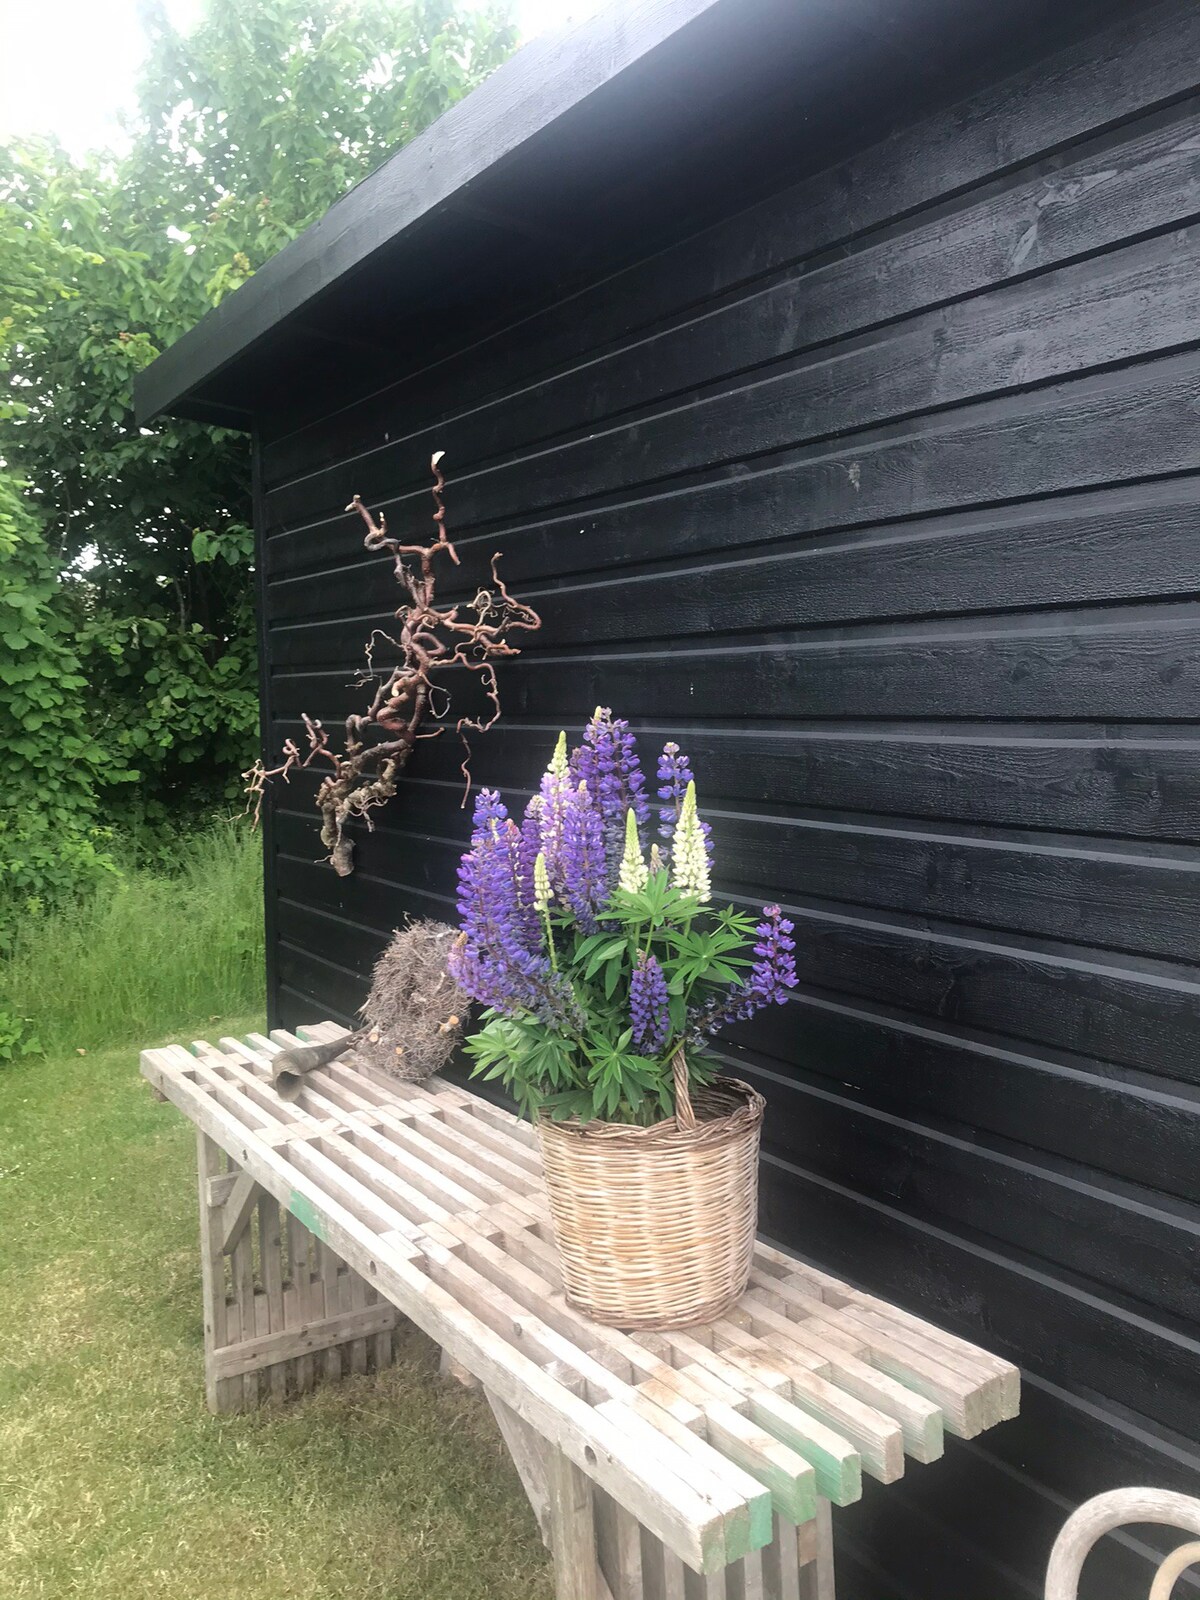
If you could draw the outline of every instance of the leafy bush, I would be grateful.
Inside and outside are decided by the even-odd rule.
[[[218,823],[182,839],[173,870],[134,864],[121,876],[107,875],[91,893],[64,909],[21,921],[0,968],[0,1060],[5,1036],[20,1020],[23,1036],[51,1053],[117,1041],[146,1040],[204,1017],[248,1013],[262,1007],[263,955],[261,840],[240,817]]]
[[[158,829],[242,798],[241,771],[247,767],[256,743],[258,712],[255,648],[248,633],[223,642],[212,639],[197,622],[185,627],[157,616],[134,617],[101,611],[84,617],[79,628],[79,649],[91,696],[102,717],[105,745],[113,757],[113,771],[102,792],[105,812],[122,828]],[[144,779],[147,766],[155,770],[153,784]]]
[[[43,1050],[40,1041],[33,1029],[33,1019],[15,1016],[0,1008],[0,1062],[12,1061],[21,1057],[40,1054]]]
[[[6,757],[5,809],[0,817],[0,951],[18,920],[63,905],[116,871],[100,821],[97,785],[127,778],[122,762],[93,736],[87,703],[87,685],[58,582],[58,572],[17,480],[0,469],[0,745]]]
[[[119,869],[110,851],[111,830],[81,824],[78,820],[49,819],[37,813],[0,817],[0,953],[6,948],[21,923],[63,909],[93,891],[107,879],[119,876]]]

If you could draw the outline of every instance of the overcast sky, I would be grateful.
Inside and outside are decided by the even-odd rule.
[[[73,154],[119,141],[117,111],[129,105],[144,46],[137,20],[137,0],[0,0],[0,137],[14,133],[55,132]],[[514,7],[524,39],[594,10],[599,0],[517,0]],[[202,0],[165,0],[168,13],[177,26],[187,28],[201,12]]]

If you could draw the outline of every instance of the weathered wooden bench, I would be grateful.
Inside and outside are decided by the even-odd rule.
[[[270,1057],[298,1039],[279,1032],[143,1052],[142,1073],[197,1126],[207,1394],[214,1411],[243,1408],[391,1360],[393,1328],[402,1314],[437,1341],[451,1370],[482,1385],[552,1553],[559,1600],[768,1600],[833,1600],[830,1508],[858,1499],[864,1472],[886,1483],[943,1453],[943,1431],[968,1438],[1017,1412],[1020,1376],[1014,1366],[763,1244],[759,1246],[748,1292],[726,1319],[687,1332],[629,1335],[595,1324],[574,1310],[561,1292],[533,1131],[506,1111],[443,1080],[416,1087],[379,1076],[349,1055],[312,1076],[296,1102],[284,1102],[270,1085]],[[325,1023],[302,1031],[306,1040],[337,1038],[342,1030]]]

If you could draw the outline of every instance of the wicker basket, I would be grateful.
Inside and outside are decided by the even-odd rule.
[[[680,1051],[673,1060],[677,1115],[646,1128],[621,1124],[539,1121],[539,1131],[550,1209],[568,1300],[594,1320],[626,1329],[678,1328],[715,1319],[735,1301],[747,1285],[756,1232],[758,1155],[764,1100],[737,1078],[719,1078],[689,1097],[686,1065]]]

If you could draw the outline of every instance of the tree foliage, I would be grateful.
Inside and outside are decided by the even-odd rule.
[[[78,651],[56,601],[57,569],[16,480],[0,472],[0,745],[6,756],[6,803],[0,815],[0,947],[8,924],[13,918],[49,907],[114,870],[97,805],[97,788],[129,777],[94,737],[88,723],[87,686]]]
[[[239,789],[237,775],[253,754],[255,711],[248,444],[241,435],[170,419],[139,429],[131,412],[134,375],[388,155],[464,94],[512,50],[515,33],[501,10],[469,10],[452,0],[211,0],[193,33],[173,30],[159,0],[142,5],[150,45],[125,155],[72,160],[51,141],[13,141],[0,151],[0,522],[5,577],[0,603],[0,726],[28,753],[31,783],[71,751],[61,796],[89,831],[99,818],[163,824]]]

